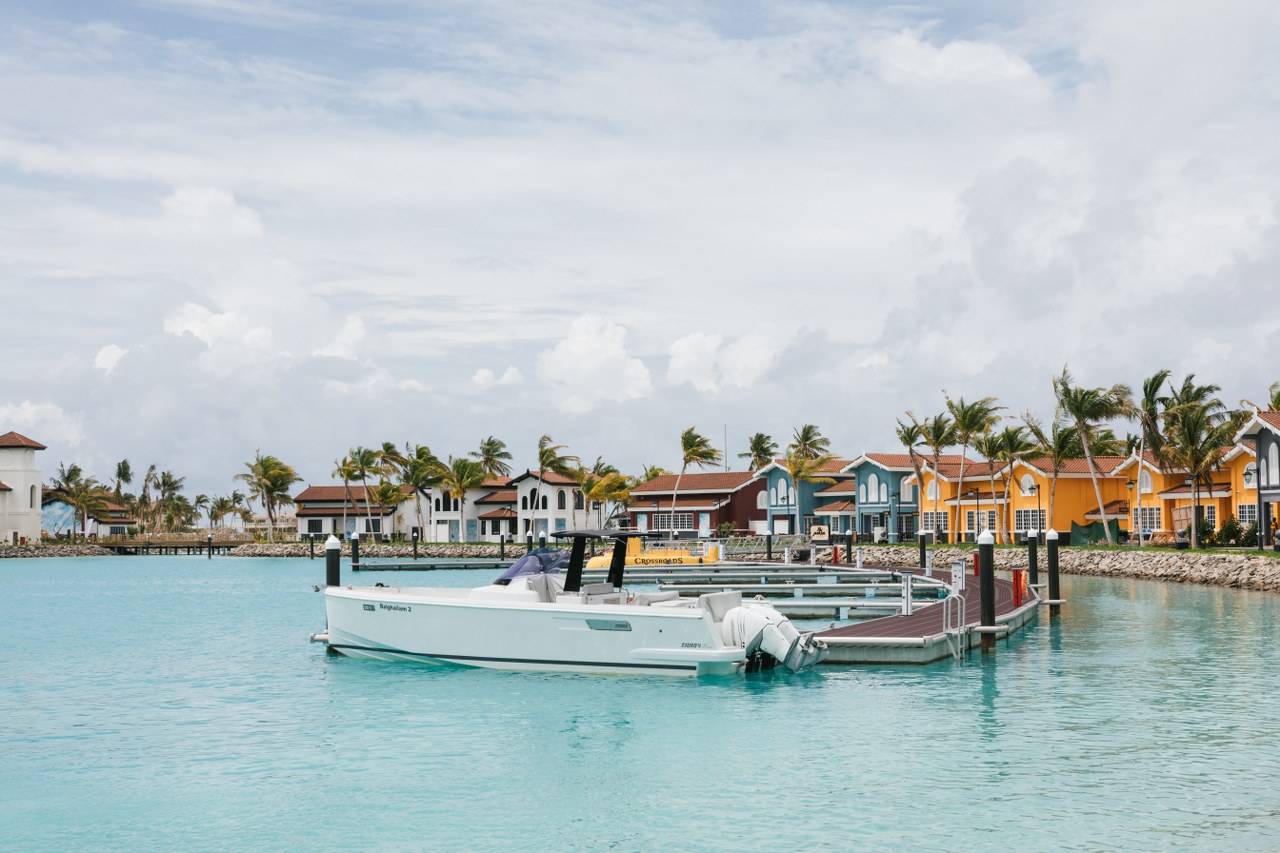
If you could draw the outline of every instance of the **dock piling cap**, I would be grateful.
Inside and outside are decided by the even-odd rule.
[[[325,550],[341,550],[341,544],[335,536],[331,534],[327,539],[325,543]]]
[[[1050,528],[1046,534],[1046,540],[1058,540],[1059,536],[1055,529]]]
[[[977,544],[982,545],[994,545],[994,537],[990,530],[983,530],[978,537]]]

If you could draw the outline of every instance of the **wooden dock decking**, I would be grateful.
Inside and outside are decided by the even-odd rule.
[[[924,607],[909,615],[892,615],[817,632],[815,636],[827,643],[830,649],[827,663],[928,663],[954,655],[953,642],[966,650],[979,642],[980,598],[978,578],[969,574],[962,594],[965,603],[963,631],[949,639],[944,621],[946,609],[940,604]],[[1034,589],[1030,589],[1021,605],[1015,605],[1012,581],[996,576],[995,581],[996,623],[1011,633],[1036,617],[1041,602]],[[950,570],[945,573],[936,570],[930,577],[950,582]]]

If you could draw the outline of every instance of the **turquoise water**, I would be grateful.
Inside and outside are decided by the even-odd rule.
[[[0,627],[0,847],[6,850],[730,850],[801,849],[940,850],[1276,850],[1280,839],[1280,595],[1066,577],[1064,617],[1040,620],[991,656],[916,668],[826,668],[805,675],[766,674],[707,680],[520,674],[358,661],[324,654],[306,635],[323,627],[322,561],[150,556],[139,558],[0,560]],[[493,572],[437,572],[360,578],[474,586]]]

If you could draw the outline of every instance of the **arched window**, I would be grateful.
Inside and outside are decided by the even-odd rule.
[[[879,499],[881,503],[888,503],[888,488],[887,483],[881,483],[879,490]]]
[[[911,483],[904,477],[900,484],[900,494],[902,503],[910,503],[913,499],[913,484]]]
[[[778,505],[777,495],[777,491],[776,487],[771,487],[769,493],[769,501],[771,505]]]
[[[926,498],[930,500],[934,500],[938,499],[937,480],[931,480],[928,485],[926,494]]]
[[[460,498],[456,497],[453,500],[453,511],[460,511],[461,505]]]
[[[1149,472],[1145,470],[1142,470],[1139,475],[1139,489],[1142,494],[1151,494],[1153,490],[1153,485],[1152,478]]]
[[[521,510],[528,510],[529,506],[528,501],[528,496],[521,496]]]
[[[574,501],[574,509],[579,510],[584,508],[584,496],[580,491],[576,491],[573,493]]]
[[[564,489],[559,489],[557,495],[557,510],[565,510],[567,505],[566,500],[566,494]]]
[[[537,508],[538,489],[535,487],[530,490],[529,496],[531,505]]]
[[[1268,451],[1268,484],[1273,486],[1280,483],[1280,449],[1273,440]]]
[[[858,495],[858,502],[865,504],[867,501],[867,488],[866,483],[859,484]]]
[[[767,507],[766,501],[768,497],[762,489],[757,496],[757,509],[766,509]]]
[[[872,471],[867,480],[867,491],[871,501],[876,501],[879,493],[880,480],[876,473]]]
[[[434,508],[436,512],[440,512],[442,507],[441,499],[437,497],[434,501]]]
[[[778,486],[779,503],[784,504],[790,504],[789,487],[787,480],[780,480]]]
[[[1035,486],[1035,478],[1029,473],[1023,475],[1019,482],[1020,493],[1024,496],[1028,496],[1032,494],[1032,491]]]
[[[544,495],[542,497],[541,495],[540,508],[545,511],[548,507],[548,498]]]
[[[29,497],[29,508],[35,509],[36,505],[36,486],[32,485],[30,488]]]

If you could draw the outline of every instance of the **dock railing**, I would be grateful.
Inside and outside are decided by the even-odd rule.
[[[754,536],[730,537],[722,540],[722,552],[725,558],[743,557],[764,559],[768,547],[766,535],[752,535]],[[799,534],[773,535],[772,548],[775,556],[781,556],[785,547],[797,547],[809,545],[808,537]]]

